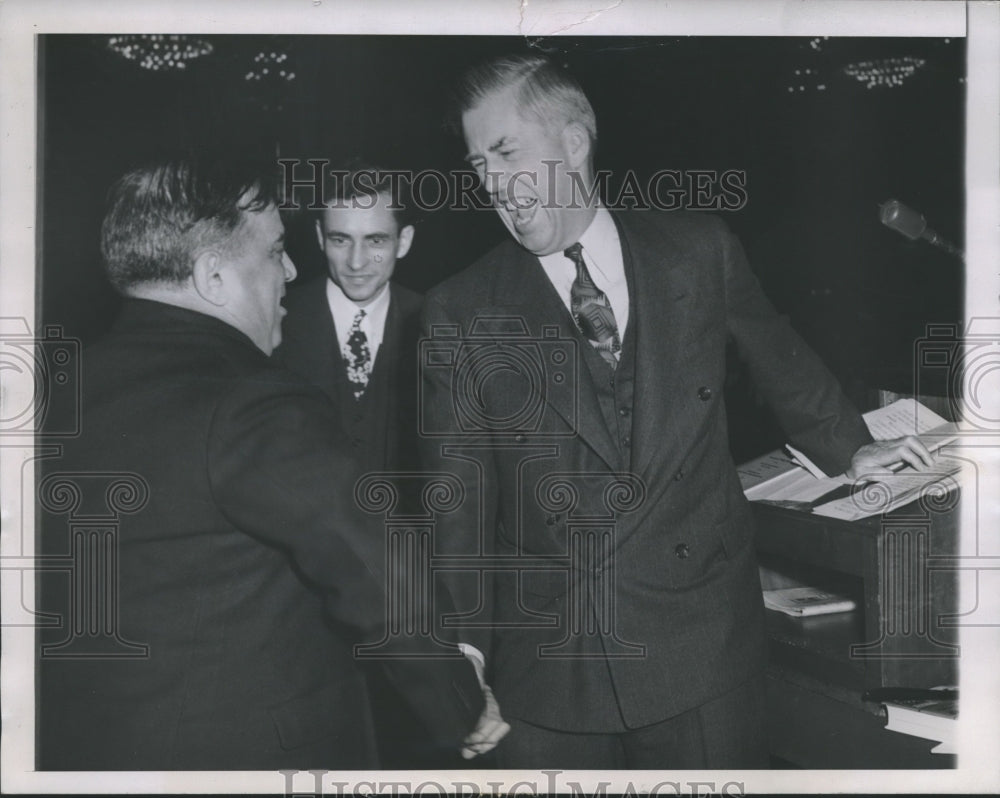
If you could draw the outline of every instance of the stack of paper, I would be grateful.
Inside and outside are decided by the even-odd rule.
[[[856,607],[855,601],[842,595],[828,592],[815,587],[803,586],[763,591],[765,608],[778,611],[791,616],[802,617],[850,611]]]
[[[885,702],[888,720],[885,729],[936,741],[942,744],[933,749],[933,753],[956,753],[955,747],[958,710],[958,700],[923,699],[915,700],[899,699]]]

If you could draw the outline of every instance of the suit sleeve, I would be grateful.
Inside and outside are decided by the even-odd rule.
[[[720,220],[725,276],[727,324],[742,359],[749,369],[754,382],[790,441],[804,452],[830,476],[847,470],[856,449],[873,440],[860,414],[843,392],[837,380],[808,345],[773,308],[750,269],[740,242]]]
[[[443,556],[465,557],[490,556],[495,552],[497,481],[495,464],[490,448],[489,429],[462,428],[455,410],[464,397],[457,396],[454,377],[458,352],[464,332],[445,302],[431,294],[425,302],[422,317],[422,341],[434,350],[426,349],[421,364],[421,421],[420,456],[425,471],[450,474],[462,485],[463,501],[454,511],[438,515],[434,533],[434,551]],[[456,608],[456,617],[474,618],[475,622],[459,629],[460,640],[484,653],[489,664],[492,633],[490,627],[493,616],[492,583],[489,574],[472,571],[444,571],[443,582]],[[439,349],[435,341],[435,331],[458,327],[458,339],[450,335]],[[455,353],[446,366],[449,351]]]
[[[353,490],[359,471],[346,452],[336,420],[320,392],[292,380],[272,375],[243,382],[221,402],[214,415],[208,439],[208,469],[215,502],[235,527],[264,542],[288,551],[301,575],[324,593],[329,613],[338,621],[357,630],[359,642],[378,642],[385,636],[387,596],[385,536],[379,520],[363,513],[355,503]],[[475,724],[483,704],[474,670],[455,649],[453,658],[399,658],[382,661],[388,675],[426,723],[438,743],[456,748]],[[436,651],[426,639],[416,635],[412,643]]]

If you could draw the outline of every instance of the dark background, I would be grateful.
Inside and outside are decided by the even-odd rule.
[[[936,373],[914,375],[914,346],[929,324],[962,321],[963,267],[958,260],[922,242],[912,242],[879,224],[878,204],[893,197],[924,213],[931,226],[952,242],[963,243],[964,39],[617,37],[538,39],[493,37],[363,36],[201,36],[214,50],[179,70],[152,71],[108,48],[108,36],[48,35],[40,38],[40,318],[89,343],[111,324],[119,301],[102,276],[97,241],[108,187],[121,173],[154,157],[207,146],[249,156],[345,159],[357,155],[395,168],[453,170],[463,168],[464,145],[445,125],[449,84],[465,66],[488,55],[531,47],[555,56],[577,75],[596,109],[599,133],[596,165],[619,176],[632,169],[642,180],[660,169],[745,170],[747,205],[722,214],[739,236],[770,299],[820,353],[861,408],[873,407],[876,388],[910,393],[917,378],[923,393],[944,394]],[[507,235],[492,211],[443,211],[422,218],[411,254],[396,266],[399,282],[422,291],[466,266]],[[735,363],[728,389],[736,459],[756,454],[782,440]],[[290,251],[303,279],[323,270],[323,262],[306,215],[287,217]],[[899,86],[868,86],[850,74],[857,66],[894,58],[919,58],[924,64]],[[287,53],[280,67],[296,75],[291,81],[274,74],[248,79],[256,67],[255,55]]]

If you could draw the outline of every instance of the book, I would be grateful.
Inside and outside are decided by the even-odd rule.
[[[957,732],[958,704],[957,699],[897,699],[884,702],[887,716],[886,729],[892,731],[935,741],[942,744],[933,750],[934,753],[955,753],[955,744]]]
[[[809,586],[802,586],[763,591],[764,604],[767,609],[775,610],[791,616],[802,617],[850,611],[856,608],[856,602],[845,596]]]

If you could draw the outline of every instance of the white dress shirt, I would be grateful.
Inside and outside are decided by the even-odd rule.
[[[595,286],[605,294],[614,313],[620,340],[624,340],[629,318],[629,305],[628,290],[620,241],[617,228],[608,210],[603,206],[599,206],[591,223],[579,240],[583,248],[583,258]],[[572,260],[560,251],[539,257],[543,269],[567,308],[571,311],[571,287],[576,277],[576,266]],[[620,351],[615,355],[620,358]]]
[[[347,343],[354,320],[360,310],[365,310],[365,315],[359,327],[367,337],[372,364],[374,364],[384,336],[384,330],[390,302],[390,283],[386,284],[376,298],[362,309],[348,298],[337,284],[328,278],[326,291],[328,302],[335,326],[339,347],[342,352]]]

